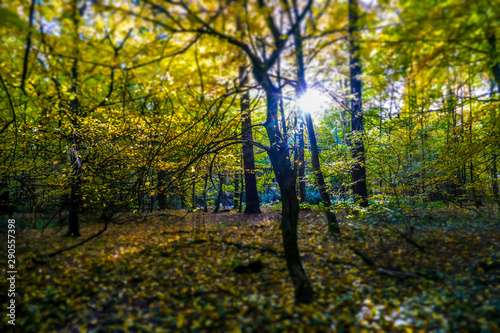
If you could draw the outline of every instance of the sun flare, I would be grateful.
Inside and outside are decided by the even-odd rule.
[[[322,107],[327,103],[327,99],[325,95],[318,91],[313,89],[309,90],[298,100],[299,106],[303,111],[311,113],[316,113],[321,111]]]

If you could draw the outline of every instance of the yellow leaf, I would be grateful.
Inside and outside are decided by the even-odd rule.
[[[179,313],[177,320],[177,328],[181,328],[183,326],[185,319],[183,314],[181,313]]]

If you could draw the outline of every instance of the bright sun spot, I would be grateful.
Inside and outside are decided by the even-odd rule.
[[[306,112],[313,113],[319,112],[321,109],[328,101],[325,95],[321,94],[319,91],[311,89],[306,92],[299,100],[298,102],[301,109]]]

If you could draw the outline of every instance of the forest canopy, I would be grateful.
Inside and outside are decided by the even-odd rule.
[[[500,73],[500,1],[476,0],[246,0],[20,1],[0,2],[0,231],[7,234],[11,219],[16,221],[18,270],[30,273],[17,292],[18,322],[24,331],[57,330],[181,331],[214,330],[342,331],[349,328],[383,330],[498,330],[500,255],[499,249]],[[149,276],[133,276],[143,260]],[[84,274],[95,275],[98,280],[82,287]],[[158,294],[144,286],[152,281],[162,286]],[[183,282],[162,281],[161,271]],[[105,314],[104,304],[114,310]]]

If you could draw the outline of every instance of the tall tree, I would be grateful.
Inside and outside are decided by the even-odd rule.
[[[349,0],[349,26],[348,30],[349,52],[350,77],[351,95],[352,100],[351,104],[352,156],[354,160],[354,165],[352,169],[352,183],[353,195],[357,197],[360,201],[360,205],[364,207],[368,207],[368,195],[366,181],[365,152],[364,139],[363,140],[364,130],[362,100],[362,86],[361,75],[362,73],[359,50],[359,28],[358,26],[359,12],[358,0]]]
[[[242,124],[241,129],[242,133],[242,137],[246,142],[242,144],[245,185],[245,214],[256,214],[261,213],[257,187],[257,181],[255,171],[255,162],[253,142],[253,131],[251,115],[249,90],[245,88],[240,100]],[[239,69],[240,86],[243,87],[248,83],[248,74],[243,65]]]
[[[489,52],[491,70],[491,74],[494,83],[491,88],[491,96],[493,95],[494,91],[495,83],[497,88],[497,92],[500,96],[500,60],[498,59],[497,42],[496,34],[492,29],[486,33],[486,37],[488,42],[489,48]],[[496,202],[500,207],[500,197],[498,179],[498,169],[497,165],[498,161],[498,155],[496,152],[496,146],[494,149],[491,159],[492,159],[491,164],[492,189],[493,197]],[[494,126],[498,126],[498,116],[497,111],[494,107],[491,112],[491,120]]]
[[[311,157],[311,162],[316,183],[323,203],[327,210],[326,212],[327,216],[329,232],[334,233],[339,233],[340,231],[334,212],[331,209],[331,202],[324,179],[320,163],[318,145],[311,114],[310,112],[305,112],[299,108],[299,114],[304,116],[306,122],[308,137],[310,145]],[[305,72],[303,46],[301,23],[299,22],[293,34],[294,38],[297,72],[297,96],[299,100],[307,91],[307,84],[305,76]],[[300,150],[303,145],[302,125],[299,134],[299,146],[299,163],[304,163],[304,152]],[[296,0],[293,0],[293,15],[297,18],[299,14]],[[305,184],[300,183],[301,199],[304,191]],[[299,173],[299,181],[303,181],[303,171]],[[293,24],[291,12],[288,14],[292,24]],[[301,165],[299,165],[299,170]]]
[[[80,237],[79,215],[81,200],[81,188],[83,177],[82,160],[80,156],[80,133],[74,129],[78,125],[74,123],[72,127],[71,150],[70,158],[71,160],[71,179],[69,203],[69,207],[68,228],[66,236]],[[72,97],[69,108],[75,122],[79,121],[80,111],[78,96],[78,56],[79,52],[78,47],[79,34],[78,32],[80,24],[79,16],[83,13],[79,13],[78,0],[72,0],[72,12],[73,30],[72,32],[76,57],[74,59],[71,68],[71,73],[72,85],[70,91]],[[86,8],[83,6],[82,11]]]

